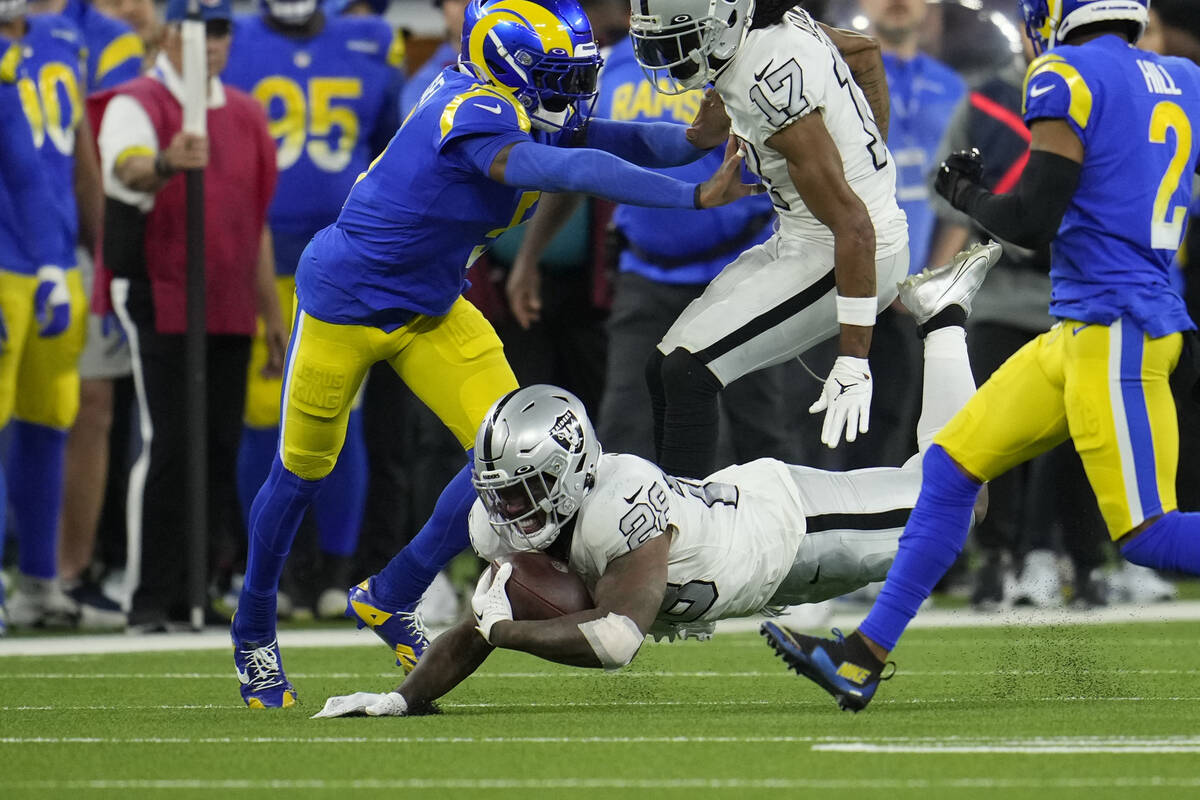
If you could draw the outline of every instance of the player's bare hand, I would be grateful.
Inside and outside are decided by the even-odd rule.
[[[264,335],[267,347],[267,361],[261,371],[261,377],[269,379],[282,378],[287,344],[287,335],[280,325],[275,325],[267,323]]]
[[[520,326],[527,330],[540,319],[542,304],[540,292],[540,272],[536,264],[518,259],[509,273],[505,286],[506,295],[513,315]]]
[[[741,181],[743,155],[736,137],[730,136],[727,143],[723,162],[716,172],[698,188],[698,208],[710,208],[724,205],[744,197],[765,192],[766,188],[761,184],[746,184]]]
[[[163,157],[168,167],[173,171],[192,169],[202,169],[207,167],[209,159],[209,142],[207,136],[199,135],[180,131],[174,135],[168,147],[163,152]]]
[[[730,121],[719,93],[710,86],[706,91],[696,116],[686,131],[686,139],[698,149],[708,150],[719,146],[729,134]]]

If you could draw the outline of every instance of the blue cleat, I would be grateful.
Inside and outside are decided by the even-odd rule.
[[[296,705],[297,701],[296,691],[287,679],[283,670],[277,638],[266,644],[239,640],[231,629],[236,674],[241,684],[240,689],[242,697],[247,706],[253,709],[286,708]]]
[[[349,590],[345,616],[355,620],[358,628],[368,627],[389,646],[396,658],[396,663],[407,674],[416,666],[429,644],[426,631],[414,604],[390,611],[381,608],[371,592],[370,578]]]
[[[832,630],[837,639],[833,640],[799,634],[771,622],[765,622],[759,630],[776,652],[795,672],[810,679],[833,696],[842,710],[859,711],[866,707],[873,697],[880,681],[890,679],[894,671],[885,677],[880,674],[886,666],[868,652],[851,654],[851,648],[840,630]]]

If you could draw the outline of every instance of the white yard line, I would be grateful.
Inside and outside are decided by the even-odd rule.
[[[946,610],[934,608],[919,613],[909,629],[1018,626],[1025,627],[1175,621],[1200,621],[1200,601],[1178,601],[1147,606],[1124,605],[1083,611],[1063,610],[1015,610],[997,613],[985,613],[964,609]],[[211,628],[199,633],[187,632],[143,635],[111,634],[32,637],[11,637],[0,639],[0,656],[38,656],[229,649],[231,645],[227,629]],[[278,640],[283,648],[320,647],[383,646],[368,630],[347,629],[282,630]],[[864,608],[846,612],[838,611],[825,626],[852,630],[866,613]],[[721,621],[717,626],[720,633],[748,632],[757,630],[762,621],[758,618]],[[811,625],[812,613],[808,607],[801,607],[793,614],[784,615],[778,621],[806,629]]]
[[[1200,778],[1171,778],[1156,776],[1100,778],[999,778],[982,777],[927,779],[848,778],[844,779],[799,778],[756,778],[627,779],[617,778],[493,779],[448,778],[444,779],[286,779],[274,780],[252,779],[148,779],[0,781],[0,788],[31,790],[199,790],[224,791],[241,789],[290,790],[349,790],[362,789],[427,790],[431,791],[509,789],[547,790],[651,790],[655,789],[736,790],[766,789],[839,790],[1025,789],[1030,790],[1119,788],[1134,789],[1187,789],[1200,787]]]

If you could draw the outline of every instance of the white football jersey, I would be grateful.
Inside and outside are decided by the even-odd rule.
[[[585,496],[578,512],[570,548],[569,564],[592,592],[609,564],[615,559],[666,533],[672,536],[668,558],[668,590],[656,621],[670,626],[712,622],[722,618],[746,616],[763,609],[791,568],[807,523],[786,465],[768,458],[720,470],[701,483],[667,476],[654,464],[634,455],[605,453],[599,462],[595,487]],[[470,532],[473,546],[483,559],[493,560],[509,551],[488,522],[482,504],[477,500],[470,513]]]
[[[739,50],[715,81],[731,121],[731,130],[745,145],[747,166],[763,179],[777,210],[780,234],[786,238],[814,240],[832,247],[833,235],[804,204],[788,173],[786,159],[766,144],[768,138],[806,115],[818,111],[841,156],[846,181],[864,203],[875,227],[877,258],[890,255],[907,245],[907,222],[895,199],[895,166],[866,99],[836,47],[803,9],[790,10],[779,24],[750,31]]]

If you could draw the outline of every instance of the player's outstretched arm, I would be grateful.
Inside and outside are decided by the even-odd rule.
[[[447,693],[479,667],[494,649],[477,633],[474,617],[468,616],[461,622],[443,633],[433,641],[414,669],[394,691],[389,693],[357,692],[349,695],[330,697],[323,708],[313,718],[324,718],[348,716],[408,716],[430,713],[433,702]]]
[[[867,360],[876,312],[875,257],[875,231],[865,205],[845,180],[840,154],[823,122],[820,111],[802,117],[769,138],[766,143],[787,159],[789,174],[801,198],[816,218],[831,230],[835,241],[834,252],[838,315],[840,325],[839,356],[818,400],[810,408],[810,413],[826,412],[821,441],[832,448],[840,443],[844,428],[846,441],[852,441],[868,430],[872,380]]]
[[[611,562],[596,586],[595,595],[596,609],[547,620],[531,621],[498,620],[492,623],[487,633],[492,645],[527,652],[545,659],[574,666],[616,669],[632,660],[658,612],[666,589],[667,559],[670,537],[663,534]]]
[[[878,41],[872,37],[853,31],[835,28],[818,23],[838,49],[850,70],[855,82],[864,93],[883,138],[887,141],[890,116],[890,100],[886,74]]]
[[[490,154],[485,145],[470,151],[470,144],[464,144],[466,157],[494,180],[514,187],[551,192],[578,192],[593,195],[619,203],[659,208],[706,208],[721,205],[763,191],[761,184],[742,184],[741,179],[741,156],[735,147],[727,148],[725,161],[709,180],[702,184],[691,184],[639,167],[603,151],[588,148],[566,149],[525,140],[506,145],[491,159],[481,164],[479,158]]]

